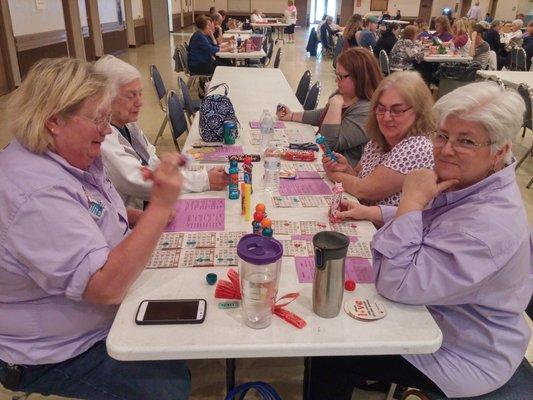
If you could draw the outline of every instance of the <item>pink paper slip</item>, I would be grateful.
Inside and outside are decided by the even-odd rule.
[[[283,121],[276,121],[274,124],[274,129],[284,129],[285,127],[285,125]],[[260,129],[260,122],[258,121],[250,121],[249,126],[250,124],[250,128],[255,129]]]
[[[210,152],[205,153],[202,160],[205,161],[218,161],[229,156],[240,155],[244,154],[242,146],[222,146],[224,147],[219,147]]]
[[[349,279],[354,281],[357,283],[374,283],[374,278],[373,269],[370,260],[356,257],[347,257],[345,264],[345,279]],[[314,278],[315,264],[313,257],[295,257],[295,262],[299,283],[312,283]]]
[[[331,194],[331,190],[327,184],[323,180],[315,179],[300,179],[290,180],[282,179],[280,182],[279,194],[283,196],[308,195],[326,195]]]
[[[219,199],[204,198],[200,199],[181,199],[176,202],[175,207],[176,214],[173,220],[166,226],[166,231],[176,232],[185,231],[224,231],[225,225],[225,199]]]

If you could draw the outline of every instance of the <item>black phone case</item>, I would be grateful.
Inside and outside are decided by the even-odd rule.
[[[137,325],[161,325],[184,324],[199,324],[204,322],[207,311],[207,301],[204,299],[166,299],[164,300],[143,300],[139,305],[135,314],[135,321]],[[141,305],[144,301],[149,302],[178,302],[201,301],[205,302],[204,312],[202,319],[198,320],[178,320],[146,321],[141,321],[137,319]]]

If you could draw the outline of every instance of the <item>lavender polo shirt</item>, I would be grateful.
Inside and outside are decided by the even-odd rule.
[[[467,397],[480,395],[497,389],[508,381],[524,357],[531,333],[523,315],[533,291],[533,239],[516,181],[514,164],[465,189],[441,194],[423,211],[411,212],[394,219],[396,207],[381,206],[386,224],[375,234],[373,245],[374,264],[377,290],[385,297],[402,303],[427,305],[430,312],[443,333],[443,342],[440,350],[428,355],[409,355],[403,356],[433,381],[450,397]]]
[[[129,232],[126,212],[121,199],[104,172],[102,160],[97,158],[86,172],[75,168],[57,154],[49,151],[42,155],[31,153],[15,140],[0,153],[0,259],[0,359],[10,363],[31,365],[60,362],[78,355],[106,337],[118,306],[96,305],[83,301],[82,296],[90,277],[103,266],[110,252]]]

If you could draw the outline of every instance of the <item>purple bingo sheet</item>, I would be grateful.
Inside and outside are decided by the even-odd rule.
[[[236,155],[240,155],[244,154],[242,146],[236,146],[233,145],[229,146],[224,146],[218,147],[214,150],[212,152],[208,152],[204,154],[202,160],[205,161],[217,161],[226,157]]]
[[[308,195],[328,195],[332,193],[330,187],[321,179],[281,179],[280,182],[279,193],[283,196]]]
[[[225,199],[215,198],[201,198],[197,199],[179,199],[175,205],[175,217],[167,226],[165,230],[169,232],[204,231],[224,231],[225,227]]]
[[[345,263],[345,280],[352,280],[357,283],[374,283],[374,275],[372,266],[370,260],[364,258],[354,257],[347,257]],[[314,257],[294,257],[299,283],[312,283],[314,278],[315,264]]]

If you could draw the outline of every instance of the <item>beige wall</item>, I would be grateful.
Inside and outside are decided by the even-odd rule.
[[[143,11],[143,7],[142,0],[131,0],[132,6],[132,11],[133,19],[138,19],[143,18],[144,14]]]
[[[250,0],[251,7],[250,10],[257,9],[265,13],[282,13],[286,9],[287,5],[287,0]],[[223,9],[227,11],[231,11],[228,7],[228,0],[195,0],[195,10],[203,11],[207,11],[211,6],[215,6],[218,9]],[[342,0],[338,0],[338,8],[340,11],[340,1]]]
[[[34,0],[8,0],[11,16],[14,36],[18,36],[30,34],[46,32],[65,29],[62,2],[61,0],[47,0],[45,4],[45,9],[37,11]]]
[[[495,16],[497,19],[508,20],[514,19],[518,8],[533,9],[533,0],[499,0]],[[389,12],[393,15],[399,8],[403,16],[410,17],[418,16],[420,0],[389,0]],[[459,15],[461,11],[461,0],[434,0],[431,15],[436,16],[440,15],[443,8],[448,7],[455,11],[455,3],[459,4],[458,11]],[[370,0],[362,0],[359,8],[354,3],[354,12],[363,15],[370,12]],[[491,0],[480,0],[480,5],[483,17],[487,11]],[[376,11],[373,14],[380,15],[380,12]],[[476,1],[472,0],[472,5]],[[526,11],[521,11],[526,14]]]

